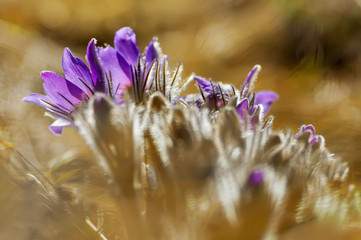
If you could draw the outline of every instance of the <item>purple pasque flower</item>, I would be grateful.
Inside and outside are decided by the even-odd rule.
[[[254,116],[255,114],[259,114],[261,118],[267,114],[272,104],[278,97],[276,93],[272,91],[260,91],[253,94],[253,89],[254,83],[259,72],[261,68],[259,65],[256,65],[249,73],[244,82],[242,86],[240,91],[236,89],[233,85],[220,83],[215,83],[209,80],[199,77],[195,76],[194,79],[198,84],[203,101],[204,104],[208,105],[209,108],[213,110],[217,110],[228,103],[234,96],[237,97],[237,101],[236,108],[237,112],[242,119],[245,120],[246,114],[250,116]],[[199,99],[195,101],[198,106],[199,104]]]
[[[180,92],[183,91],[194,75],[182,82],[181,75],[183,67],[180,61],[177,65],[171,72],[168,67],[168,56],[163,54],[156,37],[155,36],[145,49],[144,53],[141,53],[136,42],[136,37],[133,31],[128,27],[120,29],[115,35],[114,47],[109,46],[96,48],[102,63],[106,75],[111,75],[111,79],[124,79],[117,88],[120,96],[116,98],[116,102],[121,103],[123,98],[122,96],[125,90],[135,103],[144,103],[148,96],[154,92],[159,91],[172,103],[177,102]]]
[[[39,105],[43,107],[47,113],[47,114],[56,119],[54,123],[49,126],[49,128],[55,135],[60,135],[64,126],[73,126],[72,113],[77,106],[83,102],[88,100],[98,91],[108,93],[109,86],[105,80],[101,64],[97,56],[95,46],[96,39],[92,39],[88,45],[86,57],[89,64],[90,68],[80,59],[74,56],[68,48],[65,49],[63,55],[62,65],[64,73],[64,77],[54,72],[48,71],[44,71],[41,73],[41,77],[44,81],[43,86],[46,95],[38,94],[37,93],[29,95],[22,100],[25,102],[31,102]]]
[[[72,113],[81,103],[86,102],[93,96],[95,92],[101,92],[113,98],[116,103],[121,103],[124,89],[133,85],[141,88],[139,81],[135,82],[136,79],[143,79],[148,80],[144,76],[149,73],[152,63],[161,55],[156,38],[148,45],[143,56],[140,52],[136,42],[136,38],[134,33],[130,28],[126,27],[121,29],[116,33],[114,41],[115,49],[109,46],[105,48],[95,46],[97,40],[93,39],[88,44],[86,59],[90,68],[80,59],[74,56],[68,48],[64,49],[62,64],[64,73],[64,77],[54,72],[48,71],[44,71],[40,74],[44,82],[43,85],[46,95],[38,94],[30,94],[22,100],[25,102],[31,102],[42,106],[49,116],[57,120],[48,127],[55,135],[61,135],[63,127],[70,126],[74,126],[73,121]],[[140,69],[140,62],[142,62],[142,69]]]
[[[213,82],[212,80],[208,80],[204,78],[198,76],[194,76],[193,78],[197,83],[199,87],[200,92],[202,99],[197,99],[196,102],[197,106],[206,105],[212,110],[217,110],[224,106],[230,101],[232,97],[236,95],[237,90],[233,85],[229,84],[225,84],[217,82]]]
[[[238,113],[241,118],[245,120],[246,114],[245,116],[246,111],[250,116],[254,116],[255,113],[260,114],[260,118],[263,118],[269,111],[272,104],[278,97],[276,93],[272,91],[261,91],[253,93],[254,84],[256,80],[258,74],[261,69],[260,65],[256,65],[249,73],[246,78],[241,88],[237,106],[236,107]]]
[[[316,145],[314,144],[318,143],[322,141],[322,136],[318,135],[315,134],[315,129],[313,125],[309,124],[310,125],[302,125],[299,132],[296,134],[296,138],[299,138],[303,133],[307,132],[309,133],[308,142],[311,146]]]
[[[143,54],[140,51],[136,42],[136,36],[132,29],[128,27],[124,27],[116,32],[114,40],[114,48],[108,45],[105,47],[98,47],[97,51],[102,63],[106,75],[111,76],[110,79],[123,79],[115,83],[118,85],[116,87],[118,96],[115,99],[117,103],[122,102],[122,97],[124,89],[131,88],[134,99],[138,102],[143,99],[145,92],[150,86],[153,80],[153,76],[151,72],[154,67],[158,68],[167,60],[167,56],[163,55],[156,37],[148,44]]]

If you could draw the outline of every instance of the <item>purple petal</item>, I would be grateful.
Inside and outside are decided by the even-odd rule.
[[[132,29],[128,27],[126,27],[117,31],[115,35],[114,44],[115,48],[120,55],[127,61],[129,65],[136,65],[138,61],[138,58],[140,54],[140,52],[136,42],[136,36]]]
[[[132,84],[130,74],[130,67],[121,56],[117,53],[115,49],[109,46],[105,48],[99,47],[98,52],[99,56],[103,63],[104,70],[107,75],[112,83],[112,92],[115,96],[117,92],[124,89]],[[124,70],[127,69],[127,71]]]
[[[147,47],[145,51],[145,59],[147,63],[147,65],[152,64],[153,61],[159,58],[160,54],[161,54],[155,45],[158,44],[157,39],[158,41],[157,37],[154,37],[150,44]]]
[[[312,146],[318,142],[322,141],[321,140],[321,137],[318,135],[314,136],[313,139],[312,137],[310,142],[311,146]]]
[[[204,78],[198,76],[194,76],[193,79],[199,84],[202,89],[204,88],[204,89],[212,87],[211,86],[210,81]]]
[[[243,119],[244,119],[244,112],[246,112],[247,111],[248,113],[248,107],[249,103],[247,98],[245,98],[236,106],[236,110],[239,116]]]
[[[253,129],[255,125],[259,123],[261,121],[262,117],[262,113],[263,109],[262,105],[257,105],[253,107],[252,108],[249,112],[251,116],[251,128]]]
[[[193,78],[198,84],[202,91],[206,98],[207,96],[212,94],[213,96],[213,91],[211,82],[208,80],[204,78],[196,76],[193,77]],[[215,87],[215,85],[212,86]]]
[[[93,95],[92,92],[94,90],[94,86],[91,74],[86,64],[80,59],[74,56],[73,55],[67,47],[64,51],[63,56],[63,63],[62,63],[65,76],[65,78],[84,91],[89,98]]]
[[[102,92],[106,89],[106,84],[103,70],[101,66],[99,58],[97,54],[95,45],[97,40],[93,39],[88,43],[86,58],[89,64],[91,70],[91,74],[94,88],[95,91]]]
[[[309,124],[310,125],[302,125],[299,132],[296,134],[296,138],[297,138],[303,133],[307,131],[310,135],[308,140],[311,145],[312,146],[316,144],[317,143],[322,141],[322,136],[316,135],[315,133],[315,129],[313,125]]]
[[[58,136],[62,134],[63,127],[71,126],[74,124],[66,120],[62,119],[57,119],[56,121],[52,123],[49,127],[49,129],[53,134],[58,135]]]
[[[45,108],[47,105],[43,102],[40,100],[45,100],[45,101],[53,103],[52,102],[48,96],[43,95],[36,93],[32,94],[31,94],[23,98],[22,101],[25,102],[36,103],[34,104],[40,105],[40,106]]]
[[[271,91],[260,91],[256,93],[255,94],[255,104],[257,105],[259,104],[263,106],[263,116],[265,116],[268,112],[272,104],[278,97],[278,96],[275,92]]]
[[[67,80],[54,72],[46,71],[41,72],[41,76],[44,81],[43,87],[46,93],[49,97],[56,105],[60,106],[64,109],[71,111],[73,108],[81,103],[83,98],[83,91],[72,83]]]
[[[308,130],[309,131],[311,132],[311,137],[314,137],[315,135],[315,129],[313,125],[309,124],[310,125],[302,126],[302,127],[301,131],[303,132]]]
[[[252,91],[253,85],[258,74],[261,69],[260,65],[255,65],[251,71],[250,71],[245,80],[240,90],[241,98],[247,97],[248,93],[251,91]]]
[[[262,182],[264,178],[264,174],[262,170],[256,170],[252,172],[251,173],[248,179],[248,183],[250,186],[254,186],[258,185]]]

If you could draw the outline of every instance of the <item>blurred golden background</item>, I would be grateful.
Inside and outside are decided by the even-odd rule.
[[[162,0],[106,0],[102,1],[88,0],[73,1],[67,0],[0,0],[0,136],[14,143],[17,148],[40,168],[42,162],[70,149],[84,147],[84,143],[72,129],[67,129],[62,137],[53,136],[47,129],[51,119],[42,116],[42,112],[38,107],[21,102],[22,98],[32,92],[43,93],[40,75],[41,70],[52,70],[62,73],[61,58],[64,47],[68,47],[78,56],[84,57],[87,44],[91,38],[96,38],[99,46],[105,43],[113,44],[114,33],[121,27],[130,26],[135,31],[140,48],[144,48],[154,36],[158,36],[163,52],[168,55],[172,65],[181,59],[184,65],[184,77],[192,73],[240,87],[249,70],[257,63],[263,67],[257,82],[257,90],[273,90],[279,94],[279,99],[273,104],[270,113],[275,116],[275,129],[292,129],[294,134],[302,124],[314,124],[318,134],[324,135],[328,149],[351,164],[353,178],[360,184],[361,177],[361,0],[312,1],[308,0],[211,0],[207,1],[177,0],[172,1]]]

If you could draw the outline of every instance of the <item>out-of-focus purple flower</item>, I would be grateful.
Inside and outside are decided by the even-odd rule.
[[[62,65],[64,73],[64,77],[54,72],[48,71],[44,71],[40,74],[44,82],[43,85],[46,95],[36,94],[30,94],[22,100],[25,102],[31,102],[42,106],[48,114],[56,120],[48,127],[55,135],[61,135],[63,127],[68,126],[73,126],[73,122],[72,113],[78,105],[89,100],[96,92],[101,92],[113,98],[116,103],[121,103],[124,89],[134,85],[139,89],[145,89],[148,87],[142,85],[147,78],[146,74],[148,74],[153,63],[161,54],[155,37],[147,47],[144,54],[140,52],[136,42],[136,38],[134,33],[130,28],[126,27],[121,29],[116,33],[114,41],[115,48],[108,46],[104,48],[95,46],[96,40],[92,39],[89,44],[87,49],[86,58],[90,68],[80,59],[74,56],[67,47],[64,51]],[[167,59],[163,55],[161,59]],[[143,82],[138,81],[143,79]]]
[[[257,108],[261,108],[260,113],[261,117],[265,116],[268,112],[272,104],[278,97],[276,93],[272,91],[261,91],[254,93],[252,91],[254,87],[254,84],[258,74],[261,69],[260,65],[256,65],[249,73],[246,78],[240,90],[240,94],[238,103],[236,107],[238,113],[244,120],[244,114],[245,110],[251,115],[256,112]]]
[[[254,170],[256,171],[252,171],[248,178],[248,184],[251,186],[256,186],[262,183],[264,178],[264,172],[261,170]]]
[[[310,125],[302,125],[299,132],[296,134],[296,138],[299,138],[301,134],[303,134],[305,132],[309,132],[309,136],[308,141],[311,146],[316,145],[314,144],[318,143],[322,141],[322,136],[318,135],[315,134],[315,129],[313,125],[309,124]]]
[[[257,76],[261,68],[259,65],[256,65],[250,72],[246,78],[240,90],[237,90],[233,85],[220,83],[215,83],[209,80],[199,77],[195,76],[194,79],[198,84],[203,101],[211,110],[217,110],[228,103],[235,95],[237,98],[237,102],[236,109],[239,115],[243,119],[245,119],[245,113],[251,116],[257,113],[262,117],[267,114],[272,104],[278,97],[277,93],[270,91],[261,91],[254,93],[252,92],[254,83]],[[199,106],[199,100],[195,101]]]

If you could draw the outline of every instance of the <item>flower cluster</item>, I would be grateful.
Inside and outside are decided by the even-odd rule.
[[[113,98],[114,102],[121,103],[124,89],[131,87],[137,87],[137,91],[141,88],[145,89],[149,88],[145,81],[149,75],[151,66],[155,61],[160,60],[164,61],[167,58],[161,54],[156,38],[154,38],[146,48],[143,54],[139,50],[134,32],[129,28],[122,28],[115,34],[114,44],[115,48],[110,46],[102,47],[96,47],[96,40],[92,39],[89,43],[87,48],[86,59],[90,68],[80,59],[74,56],[68,48],[64,49],[62,64],[64,73],[64,77],[54,72],[48,71],[44,71],[40,74],[44,82],[43,85],[46,95],[36,94],[31,94],[23,99],[23,101],[37,104],[43,107],[48,114],[57,121],[50,125],[50,130],[55,134],[60,135],[64,126],[73,126],[73,118],[72,113],[81,103],[86,102],[97,92],[102,92]],[[136,76],[141,76],[142,81],[135,82]]]
[[[316,134],[313,125],[303,125],[296,135],[289,131],[272,130],[273,117],[264,118],[279,95],[271,91],[253,92],[254,84],[260,69],[258,64],[252,69],[239,89],[230,84],[216,82],[194,75],[182,80],[182,64],[178,63],[172,71],[168,70],[168,57],[163,54],[155,37],[141,54],[134,33],[130,28],[122,28],[115,35],[114,46],[97,47],[94,39],[89,42],[86,57],[88,65],[65,48],[63,59],[64,77],[49,71],[42,72],[43,85],[46,95],[32,94],[24,98],[24,102],[30,102],[40,105],[55,121],[49,128],[54,134],[61,135],[63,127],[74,126],[91,149],[94,161],[83,160],[92,167],[92,171],[82,171],[77,164],[84,165],[77,159],[62,162],[57,160],[51,174],[53,180],[32,179],[32,183],[39,184],[42,195],[52,202],[55,209],[64,210],[83,224],[76,225],[81,234],[85,234],[84,222],[101,238],[106,239],[103,230],[116,238],[122,236],[127,239],[275,239],[278,232],[282,231],[289,216],[297,216],[291,220],[293,224],[324,216],[328,210],[317,205],[334,197],[335,201],[334,207],[335,216],[345,216],[340,197],[329,194],[330,187],[346,181],[349,169],[346,163],[326,150],[324,138]],[[192,80],[199,87],[199,94],[179,95]],[[122,222],[112,229],[102,227],[102,223],[115,222]],[[66,182],[66,176],[84,174],[83,180],[70,179]],[[49,237],[59,230],[58,224],[52,224],[54,231],[49,231]],[[99,196],[107,198],[106,205],[97,201]],[[262,213],[262,222],[253,215],[258,213]],[[98,225],[91,222],[98,217]],[[95,189],[101,193],[92,195]],[[90,185],[90,192],[84,191]],[[349,213],[354,208],[350,204]],[[115,206],[109,211],[109,205]]]
[[[216,83],[197,76],[192,76],[182,82],[180,76],[183,68],[180,62],[171,74],[168,68],[168,57],[163,55],[155,36],[142,54],[137,46],[135,33],[130,28],[126,27],[115,33],[114,46],[97,47],[95,38],[90,41],[87,48],[86,59],[90,68],[80,59],[74,56],[67,47],[64,51],[62,63],[64,73],[64,77],[54,72],[48,71],[42,72],[43,85],[46,95],[36,94],[31,94],[24,98],[23,101],[37,104],[44,108],[47,114],[56,120],[49,128],[55,135],[61,135],[64,126],[74,126],[73,113],[81,103],[88,102],[96,92],[101,92],[110,97],[118,104],[123,104],[125,94],[129,95],[135,103],[142,103],[154,92],[160,91],[173,104],[179,101],[187,106],[194,104],[200,107],[207,107],[214,112],[227,104],[232,98],[236,98],[236,108],[239,115],[244,121],[249,115],[253,124],[265,115],[269,110],[272,103],[278,97],[276,93],[269,91],[252,92],[255,79],[261,67],[256,65],[248,75],[240,91],[233,86],[228,84]],[[188,96],[180,97],[180,93],[192,79],[199,84],[200,93],[190,101]]]

